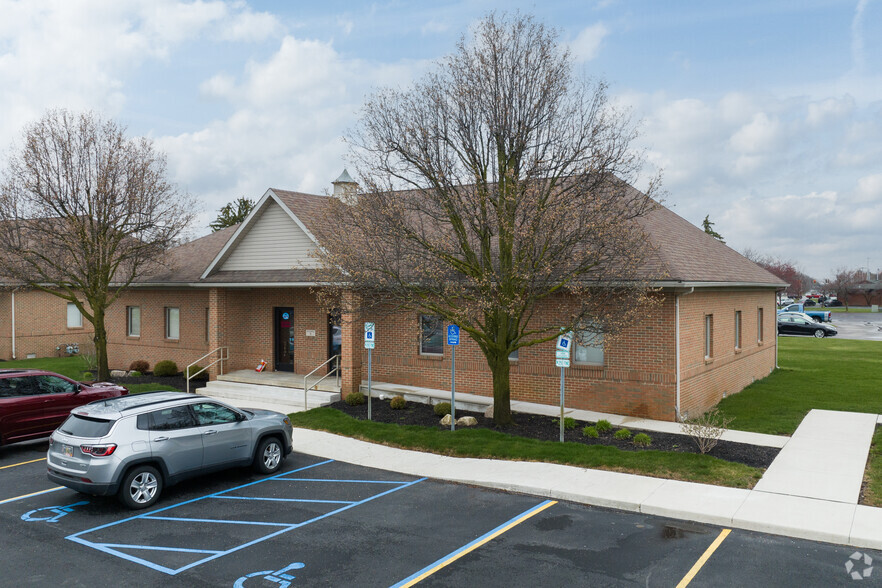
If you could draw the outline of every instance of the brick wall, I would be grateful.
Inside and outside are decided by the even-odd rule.
[[[15,358],[22,359],[32,354],[38,357],[50,357],[64,355],[58,348],[76,342],[83,350],[91,345],[93,330],[91,324],[83,318],[83,328],[67,328],[67,301],[44,292],[29,290],[15,292]],[[12,292],[0,292],[0,359],[12,359]]]
[[[680,297],[681,344],[681,411],[693,415],[702,412],[719,402],[724,396],[738,392],[751,383],[768,375],[774,368],[777,330],[775,296],[773,291],[698,291]],[[708,314],[712,316],[712,352],[710,358],[705,358],[705,318]],[[741,311],[741,347],[736,350],[735,337],[735,311]],[[763,341],[758,341],[758,318],[759,308],[763,309]]]

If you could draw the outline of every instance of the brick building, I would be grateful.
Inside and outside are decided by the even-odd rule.
[[[180,368],[223,346],[229,354],[226,370],[252,369],[263,359],[271,370],[305,374],[333,355],[340,354],[344,395],[360,387],[367,358],[362,342],[362,322],[369,320],[377,323],[377,346],[372,355],[373,380],[449,390],[450,350],[441,340],[442,326],[435,318],[411,313],[337,321],[321,309],[314,294],[316,262],[309,254],[317,245],[309,228],[328,197],[269,189],[243,223],[179,246],[173,253],[173,269],[142,279],[111,307],[107,316],[110,367],[124,369],[134,360],[174,360]],[[662,206],[640,221],[656,251],[653,263],[669,277],[658,283],[660,303],[613,341],[576,349],[567,377],[567,406],[671,421],[680,413],[696,414],[772,372],[776,356],[775,292],[785,283]],[[62,343],[88,340],[91,333],[61,300],[34,291],[0,292],[0,353],[4,357],[51,356]],[[511,360],[512,399],[557,404],[559,371],[553,363],[554,342],[522,349]],[[478,347],[465,336],[457,352],[457,391],[492,396],[491,374]],[[540,310],[537,320],[554,320]]]

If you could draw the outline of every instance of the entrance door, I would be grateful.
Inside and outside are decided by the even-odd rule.
[[[274,365],[276,371],[283,371],[294,372],[294,342],[293,309],[289,307],[276,307],[274,311]]]
[[[342,348],[342,335],[341,316],[339,311],[335,311],[328,315],[328,358],[341,354]],[[328,364],[328,373],[334,373],[336,369],[336,363],[332,362]]]

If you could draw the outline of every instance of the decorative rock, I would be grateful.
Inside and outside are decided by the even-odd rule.
[[[124,370],[111,370],[110,373],[110,377],[115,378],[127,377],[127,372]]]
[[[441,419],[440,424],[444,426],[449,426],[451,423],[451,416],[452,415],[448,414]]]
[[[460,426],[473,426],[477,425],[477,419],[472,416],[466,416],[460,418],[456,420],[456,424]]]
[[[487,418],[493,418],[493,413],[494,407],[491,403],[484,412],[484,417]]]

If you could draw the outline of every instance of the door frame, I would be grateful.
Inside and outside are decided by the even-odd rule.
[[[293,307],[273,307],[273,367],[274,371],[279,371],[294,372],[294,349],[291,350],[291,354],[290,363],[281,363],[280,360],[285,342],[280,339],[282,335],[280,325],[283,313],[288,312],[292,327],[289,327],[289,334],[293,334]]]

